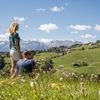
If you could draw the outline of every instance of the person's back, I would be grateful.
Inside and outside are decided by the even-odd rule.
[[[28,72],[26,73],[31,73],[32,71],[35,67],[35,63],[33,59],[20,59],[17,63],[17,69],[21,71]]]
[[[9,38],[10,44],[11,42],[11,47],[10,48],[11,50],[15,50],[15,52],[17,48],[16,47],[15,43],[15,39],[18,39],[19,42],[20,40],[18,33],[12,33]]]

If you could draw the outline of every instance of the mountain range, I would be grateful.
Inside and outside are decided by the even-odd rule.
[[[69,47],[75,44],[81,44],[83,43],[78,41],[64,40],[65,41],[59,40],[55,40],[47,42],[33,41],[29,41],[21,40],[20,44],[21,46],[21,51],[24,51],[28,49],[35,50],[46,50],[51,47],[55,47],[64,46]],[[7,41],[0,41],[0,51],[3,52],[8,52],[9,50],[9,42]]]

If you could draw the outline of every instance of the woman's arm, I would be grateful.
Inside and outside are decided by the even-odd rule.
[[[20,52],[20,46],[19,39],[15,39],[15,45],[18,52]]]
[[[19,39],[15,39],[16,50],[18,51],[19,56],[20,60],[22,58],[20,50],[20,40]]]
[[[9,47],[11,50],[11,46],[12,46],[10,41],[9,43]]]

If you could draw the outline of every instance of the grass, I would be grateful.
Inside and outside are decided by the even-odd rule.
[[[74,51],[70,53],[65,55],[58,58],[53,59],[54,65],[57,69],[58,68],[60,64],[61,65],[64,65],[65,68],[69,70],[78,72],[79,73],[93,73],[100,74],[100,48],[98,49],[89,49],[82,51]],[[88,66],[87,67],[75,68],[71,65],[73,65],[73,63],[83,62],[83,61],[88,63]]]
[[[96,74],[100,74],[100,48],[96,49],[92,49],[78,50],[72,51],[72,52],[67,54],[63,56],[59,56],[59,54],[57,53],[51,52],[47,52],[36,54],[33,59],[38,60],[44,60],[48,58],[49,56],[49,58],[52,57],[53,59],[54,64],[54,68],[59,68],[60,66],[64,66],[68,71],[80,73],[85,73],[92,74],[92,73]],[[83,61],[89,64],[88,65],[87,67],[81,67],[77,68],[73,67],[73,63],[76,63],[83,62]],[[10,63],[10,59],[6,57],[5,60],[6,64],[7,62]],[[55,57],[57,58],[54,58]]]
[[[100,96],[100,83],[96,79],[96,77],[91,77],[87,78],[81,77],[74,73],[73,72],[81,73],[94,74],[100,74],[100,48],[96,49],[87,49],[83,50],[83,51],[78,49],[70,53],[66,54],[63,56],[59,56],[59,54],[58,53],[48,52],[40,53],[36,55],[35,55],[33,59],[38,60],[44,60],[50,57],[53,59],[54,64],[54,68],[55,68],[58,70],[54,73],[50,72],[46,73],[37,73],[35,77],[33,78],[28,77],[30,76],[25,75],[21,77],[19,77],[19,76],[13,79],[10,79],[10,77],[6,75],[2,76],[0,76],[0,100],[99,100]],[[75,68],[71,65],[74,63],[82,62],[83,61],[88,63],[88,66],[86,67]],[[10,63],[10,58],[5,57],[5,61],[6,63]],[[9,69],[9,65],[6,65],[4,69],[3,70]],[[90,79],[93,78],[92,80]]]
[[[36,60],[45,60],[47,58],[58,56],[60,54],[53,52],[43,52],[45,53],[40,53],[35,55],[34,58]]]
[[[14,78],[16,79],[4,78],[0,78],[0,100],[99,100],[100,96],[100,94],[98,93],[100,89],[100,84],[95,82],[91,82],[87,80],[83,80],[83,82],[84,86],[82,88],[80,84],[82,83],[81,79],[78,80],[78,81],[71,79],[71,80],[66,77],[62,76],[62,74],[60,74],[56,73],[51,75],[50,73],[46,74],[46,73],[39,75],[33,79],[28,77],[29,76],[20,77]],[[84,87],[84,92],[82,92],[82,90]],[[62,78],[62,81],[59,79]]]
[[[57,53],[51,52],[47,52],[36,54],[33,59],[38,60],[44,60],[48,58],[49,57],[53,58],[54,66],[54,68],[59,68],[60,66],[64,66],[68,71],[80,73],[85,73],[92,74],[92,73],[96,74],[100,74],[100,48],[96,48],[98,49],[93,49],[77,50],[73,51],[70,53],[66,54],[63,56],[59,56],[59,54]],[[78,63],[81,62],[85,62],[89,65],[85,67],[81,67],[77,68],[73,67],[73,63]],[[6,63],[10,63],[10,58],[7,58],[6,56],[5,61]],[[5,68],[10,67],[8,65],[4,68],[7,69]],[[55,57],[57,58],[54,58]]]

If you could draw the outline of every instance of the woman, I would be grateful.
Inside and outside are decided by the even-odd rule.
[[[9,41],[10,53],[11,61],[12,65],[10,71],[11,78],[15,77],[17,71],[16,64],[19,59],[20,55],[20,40],[19,36],[17,32],[19,29],[19,24],[17,22],[13,22],[13,24],[12,22],[9,28],[8,27],[8,32],[10,36],[9,37]]]

